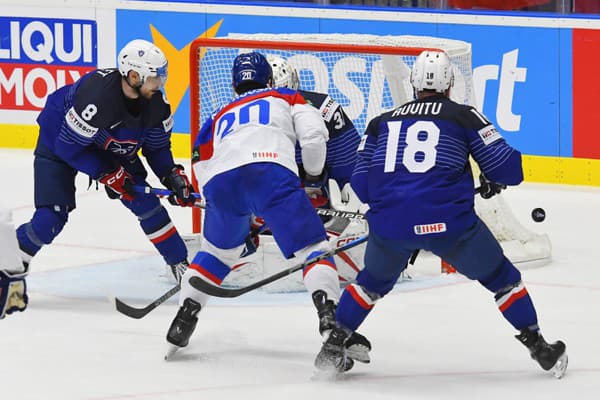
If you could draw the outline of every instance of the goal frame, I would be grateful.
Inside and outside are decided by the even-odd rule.
[[[443,51],[443,49],[434,47],[409,47],[403,46],[369,45],[338,43],[310,42],[259,40],[251,40],[224,38],[197,38],[190,45],[189,67],[190,75],[190,145],[192,149],[202,122],[201,118],[200,89],[201,81],[199,60],[203,57],[202,48],[264,49],[281,50],[326,52],[373,54],[390,55],[417,56],[422,52],[427,50],[434,51]],[[192,229],[195,234],[201,232],[201,210],[196,208],[192,212]],[[192,170],[192,179],[194,187],[199,186]]]

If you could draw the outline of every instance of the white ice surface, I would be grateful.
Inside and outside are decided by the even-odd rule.
[[[118,314],[106,298],[111,294],[138,305],[146,305],[171,287],[162,275],[162,262],[139,228],[135,217],[117,202],[108,200],[102,190],[86,191],[87,181],[82,175],[78,180],[78,207],[56,242],[42,250],[31,265],[29,309],[0,321],[0,400],[43,399],[77,400],[234,399],[461,399],[600,399],[600,265],[598,258],[600,215],[600,188],[530,184],[507,190],[505,195],[518,219],[528,228],[549,234],[553,244],[553,262],[543,267],[523,270],[524,280],[536,306],[542,330],[548,340],[564,339],[570,359],[568,374],[560,381],[543,372],[529,357],[525,348],[512,337],[515,333],[498,311],[490,293],[481,287],[458,276],[443,277],[418,264],[413,268],[414,282],[398,284],[392,293],[379,303],[360,329],[373,343],[372,364],[359,364],[342,380],[330,382],[312,381],[314,357],[320,348],[316,317],[307,293],[273,294],[260,291],[237,298],[216,300],[203,311],[190,345],[168,362],[163,361],[166,330],[177,309],[174,298],[139,321]],[[30,151],[0,150],[0,168],[3,177],[1,203],[13,210],[16,225],[29,219],[33,211],[32,158]],[[182,233],[191,231],[189,210],[167,208]],[[543,207],[547,214],[546,222],[535,224],[528,215],[534,207]]]

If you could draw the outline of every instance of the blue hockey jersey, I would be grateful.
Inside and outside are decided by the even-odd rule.
[[[349,182],[357,159],[356,151],[360,140],[360,136],[354,126],[353,122],[346,114],[340,104],[328,95],[320,93],[301,90],[298,91],[308,103],[317,109],[321,115],[329,132],[329,139],[327,143],[327,149],[325,165],[329,177],[335,180],[340,188]],[[296,162],[300,167],[302,164],[299,144],[296,147]],[[303,172],[301,167],[299,176],[303,177]]]
[[[45,106],[37,120],[40,127],[39,141],[51,152],[77,170],[83,172],[96,179],[103,174],[114,170],[118,164],[123,164],[137,157],[137,153],[140,148],[157,177],[164,177],[175,164],[170,149],[170,136],[173,123],[170,106],[161,92],[156,92],[150,100],[141,96],[137,99],[129,99],[124,95],[121,84],[121,76],[117,69],[100,69],[88,73],[73,84],[62,87],[49,96]]]
[[[351,179],[351,184],[359,198],[370,206],[367,216],[370,228],[383,238],[396,239],[409,239],[421,235],[459,234],[475,223],[473,176],[469,162],[470,154],[489,180],[510,185],[519,184],[523,178],[520,152],[509,146],[490,121],[472,107],[456,103],[442,95],[436,95],[404,104],[371,120],[359,146],[357,164]]]

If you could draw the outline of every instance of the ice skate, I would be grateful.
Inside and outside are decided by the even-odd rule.
[[[186,259],[176,264],[170,265],[166,265],[166,274],[173,283],[181,283],[181,279],[183,275],[189,266],[189,263]]]
[[[551,344],[547,343],[540,333],[527,329],[521,331],[521,334],[514,336],[529,349],[531,358],[538,362],[543,369],[553,374],[553,376],[559,379],[565,374],[568,364],[568,356],[566,352],[566,345],[560,340]]]
[[[197,323],[197,315],[201,308],[201,305],[197,302],[190,298],[185,298],[183,305],[179,310],[170,327],[166,336],[167,342],[177,349],[169,348],[165,359],[173,355],[178,348],[186,347]]]
[[[317,356],[314,363],[317,370],[326,375],[334,375],[337,373],[345,372],[349,370],[353,367],[354,363],[352,359],[347,357],[347,352],[345,344],[349,337],[349,333],[343,329],[336,326],[330,333]]]
[[[336,304],[331,300],[327,300],[327,294],[323,291],[319,290],[312,293],[313,302],[317,310],[319,318],[319,331],[322,336],[326,338],[334,327],[336,326],[335,317]],[[369,352],[371,349],[371,344],[364,336],[356,332],[354,332],[346,342],[347,357],[359,362],[366,363],[370,362]]]

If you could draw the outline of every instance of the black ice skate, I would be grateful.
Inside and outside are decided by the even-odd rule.
[[[566,371],[568,363],[568,356],[566,353],[566,345],[560,340],[551,344],[547,343],[541,334],[537,332],[526,329],[519,334],[514,336],[529,349],[532,359],[538,362],[543,369],[552,373],[558,379],[562,378]]]
[[[315,367],[319,370],[326,373],[336,373],[345,372],[349,370],[353,367],[354,363],[352,359],[347,357],[347,353],[345,343],[349,337],[349,333],[342,328],[334,327],[322,347],[315,360]]]
[[[313,291],[312,296],[313,302],[317,310],[319,321],[319,332],[322,336],[327,331],[332,330],[335,326],[335,313],[336,307],[335,303],[331,300],[327,300],[327,295],[323,290],[318,290],[314,292]]]
[[[331,300],[327,300],[327,294],[321,290],[316,290],[312,295],[314,305],[317,309],[319,320],[319,333],[325,337],[336,325],[335,318],[336,304]],[[370,362],[369,352],[371,349],[371,345],[367,338],[355,331],[346,342],[347,357],[359,362],[366,363]]]
[[[185,298],[183,305],[179,310],[168,331],[166,339],[171,344],[175,346],[170,348],[167,353],[166,359],[170,357],[179,348],[187,346],[197,323],[197,315],[201,308],[201,305],[197,302],[190,298]]]
[[[181,279],[183,275],[186,271],[189,266],[189,262],[186,260],[184,260],[176,264],[171,265],[167,265],[167,273],[173,281],[177,283],[181,283]]]

